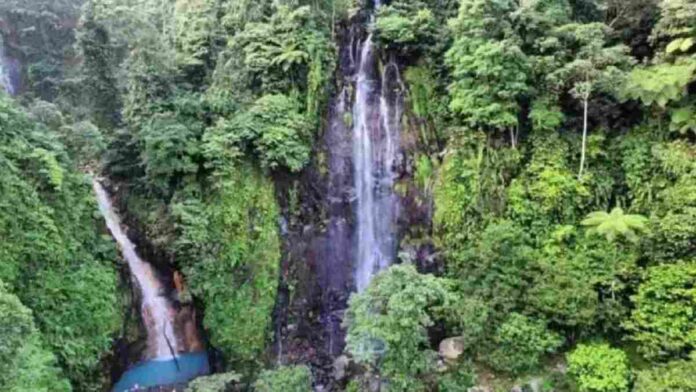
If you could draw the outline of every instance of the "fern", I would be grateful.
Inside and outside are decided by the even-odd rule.
[[[590,227],[588,231],[588,235],[602,235],[610,242],[614,242],[617,238],[621,236],[633,243],[638,242],[639,238],[637,234],[647,232],[647,225],[648,219],[642,215],[634,214],[625,214],[621,207],[616,207],[609,213],[602,211],[592,212],[582,221],[582,225]]]

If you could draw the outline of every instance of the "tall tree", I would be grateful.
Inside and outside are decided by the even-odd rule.
[[[573,97],[581,101],[583,109],[581,158],[578,176],[581,180],[585,169],[587,139],[589,126],[588,121],[588,111],[590,100],[600,92],[611,93],[617,92],[624,75],[624,71],[633,61],[628,54],[628,48],[623,45],[607,46],[607,35],[610,31],[603,23],[593,23],[585,24],[571,23],[560,27],[555,30],[555,35],[561,43],[562,56],[566,58],[567,62],[549,75],[549,79],[558,87],[562,89],[568,88]]]

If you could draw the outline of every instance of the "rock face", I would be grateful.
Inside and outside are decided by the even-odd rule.
[[[463,354],[464,350],[464,343],[462,337],[451,337],[453,338],[448,338],[442,341],[439,346],[439,353],[442,358],[447,362],[453,362],[459,359],[459,357]]]

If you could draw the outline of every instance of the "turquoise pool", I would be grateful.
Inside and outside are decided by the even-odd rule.
[[[199,376],[208,374],[210,371],[207,352],[200,352],[198,353],[189,353],[180,355],[175,360],[171,358],[163,359],[157,359],[145,361],[126,371],[111,392],[122,392],[129,391],[137,387],[144,388],[181,383],[187,382]]]

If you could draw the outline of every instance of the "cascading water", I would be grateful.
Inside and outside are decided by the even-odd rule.
[[[143,261],[136,253],[135,246],[130,240],[122,228],[119,216],[115,212],[108,194],[99,181],[95,180],[93,186],[101,212],[112,235],[119,247],[140,289],[142,296],[141,311],[148,337],[148,347],[145,355],[146,359],[154,359],[163,360],[170,359],[177,354],[177,341],[174,331],[173,317],[176,313],[172,305],[163,294],[163,288],[150,264]]]
[[[13,82],[13,72],[15,68],[15,63],[5,56],[4,47],[4,42],[0,36],[0,88],[8,94],[11,95],[16,95],[16,88]]]
[[[143,361],[136,366],[127,370],[113,388],[113,392],[122,392],[187,382],[192,379],[210,372],[208,357],[195,330],[195,317],[187,317],[182,309],[175,308],[173,304],[164,294],[164,288],[152,265],[141,259],[136,252],[136,246],[128,237],[123,228],[119,217],[115,211],[108,193],[96,178],[93,185],[100,210],[113,237],[120,249],[140,290],[142,298],[141,312],[147,334],[147,348],[143,355]],[[182,327],[175,330],[175,324]],[[177,330],[182,332],[177,335]]]
[[[396,256],[396,219],[398,208],[398,200],[394,193],[402,108],[401,96],[397,90],[401,84],[398,68],[393,62],[384,67],[381,76],[377,72],[377,59],[371,35],[362,43],[356,77],[356,94],[353,109],[353,160],[356,203],[356,234],[357,248],[355,278],[358,291],[364,290],[375,273],[389,266]],[[380,2],[375,0],[375,7],[380,7]]]

